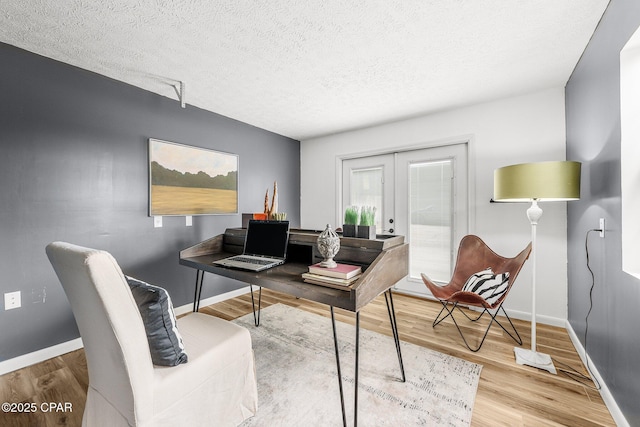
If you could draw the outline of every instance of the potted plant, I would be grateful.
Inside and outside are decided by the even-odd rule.
[[[372,206],[363,206],[360,211],[360,215],[359,224],[357,228],[357,237],[360,238],[372,239],[376,239],[376,234],[375,217],[376,207]]]
[[[342,228],[344,237],[356,237],[356,230],[358,222],[359,211],[357,206],[350,206],[345,209],[343,228]]]

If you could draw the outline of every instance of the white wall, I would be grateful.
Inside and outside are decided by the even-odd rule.
[[[341,213],[337,212],[339,184],[336,179],[341,158],[360,153],[391,152],[405,147],[430,146],[452,141],[470,140],[469,170],[470,184],[470,232],[480,236],[499,253],[510,256],[520,251],[530,240],[530,226],[526,216],[527,204],[489,204],[493,193],[493,170],[499,167],[517,163],[565,159],[565,133],[564,88],[560,87],[534,93],[349,132],[301,141],[301,227],[321,229],[328,223],[340,223]],[[538,225],[537,287],[538,299],[537,311],[538,322],[564,326],[567,318],[567,281],[566,202],[541,204],[544,214]],[[505,306],[513,316],[529,319],[531,311],[531,263],[527,262]]]

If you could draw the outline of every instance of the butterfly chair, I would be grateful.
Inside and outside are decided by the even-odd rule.
[[[474,235],[467,235],[461,240],[453,276],[450,282],[443,286],[437,285],[424,274],[420,276],[434,297],[442,303],[443,307],[433,323],[433,328],[450,316],[468,349],[475,352],[480,349],[493,323],[497,323],[518,345],[522,345],[522,340],[511,320],[503,308],[503,304],[524,263],[528,259],[532,247],[531,243],[515,257],[511,258],[502,257],[489,248],[483,240]],[[474,322],[478,320],[486,313],[490,314],[491,319],[482,339],[476,349],[470,346],[454,316],[454,312],[456,308],[470,320]],[[476,317],[469,316],[460,306],[470,306],[482,309],[481,313]],[[510,325],[515,335],[505,328],[497,317],[501,310]]]
[[[127,280],[115,260],[109,253],[61,242],[54,242],[47,246],[46,251],[68,298],[83,341],[87,362],[89,382],[82,426],[150,426],[236,426],[257,411],[257,391],[251,337],[246,329],[227,321],[200,313],[191,313],[177,320],[177,326],[189,361],[173,366],[155,366],[142,316]]]

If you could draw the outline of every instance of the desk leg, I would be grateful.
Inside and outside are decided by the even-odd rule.
[[[397,323],[391,289],[388,290],[388,298],[385,292],[385,299],[388,311],[391,326],[396,348],[398,358],[402,377],[402,382],[406,382],[406,379],[401,351],[399,336],[397,325]]]
[[[204,272],[203,270],[197,270],[196,282],[195,287],[194,301],[193,308],[193,312],[197,312],[199,309],[201,295]]]
[[[337,373],[339,384],[340,397],[342,413],[343,425],[345,427],[347,426],[345,409],[343,387],[341,371],[341,367],[339,355],[339,351],[337,337],[335,321],[334,310],[333,306],[330,306],[331,315],[334,341],[335,353],[336,357]]]
[[[261,301],[261,295],[262,287],[259,287],[258,308],[257,314],[256,316],[256,311],[254,297],[252,284],[249,284],[250,288],[252,304],[253,313],[255,326],[258,327],[260,323]]]
[[[358,406],[359,372],[359,331],[360,327],[359,324],[360,320],[358,311],[356,314],[356,321],[355,352],[355,370],[354,393],[354,427],[357,427],[358,411]]]
[[[339,347],[337,337],[334,310],[333,306],[330,306],[331,315],[335,350],[337,370],[339,385],[340,397],[342,413],[343,425],[345,427],[347,426],[344,398],[343,384],[342,380],[340,359],[339,354]],[[359,364],[359,312],[356,312],[356,325],[355,348],[355,370],[354,393],[354,427],[357,427],[358,405],[358,386]]]

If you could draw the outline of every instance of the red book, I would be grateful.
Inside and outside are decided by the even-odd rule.
[[[336,267],[332,268],[321,267],[319,263],[309,266],[309,272],[314,274],[345,279],[351,278],[361,273],[362,271],[360,266],[351,265],[338,263]]]

